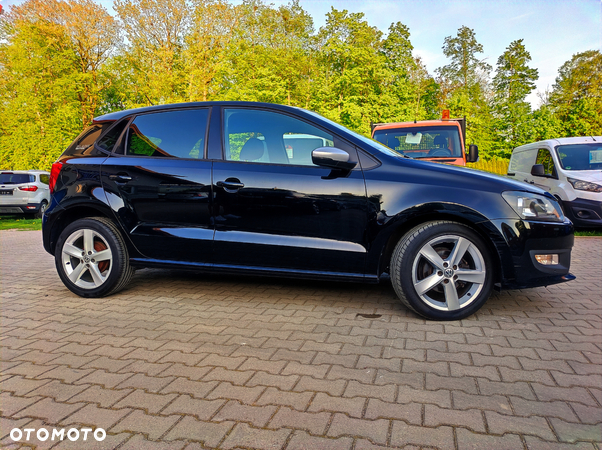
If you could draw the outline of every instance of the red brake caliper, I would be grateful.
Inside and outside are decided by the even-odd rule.
[[[107,249],[107,246],[101,241],[95,241],[94,244],[94,251],[99,252]],[[110,264],[109,260],[105,260],[98,263],[98,268],[101,273],[108,269]]]

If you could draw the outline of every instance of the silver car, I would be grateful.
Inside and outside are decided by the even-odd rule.
[[[43,171],[11,171],[8,170],[0,172],[0,214],[30,214],[41,218],[50,201],[49,180],[49,172]]]

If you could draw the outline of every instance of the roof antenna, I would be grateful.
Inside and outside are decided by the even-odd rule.
[[[592,140],[595,142],[597,142],[594,136],[591,136]]]

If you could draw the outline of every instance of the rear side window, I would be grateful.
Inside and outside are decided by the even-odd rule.
[[[41,183],[48,185],[49,183],[49,175],[47,174],[40,174],[39,179]]]
[[[201,159],[204,155],[205,138],[209,113],[207,108],[191,110],[171,111],[142,115],[135,118],[128,130],[126,151],[127,155]]]
[[[6,172],[1,174],[0,175],[0,184],[6,184],[4,185],[13,184],[22,184],[36,181],[34,175],[19,173],[12,173]]]

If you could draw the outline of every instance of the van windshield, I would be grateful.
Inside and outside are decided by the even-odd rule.
[[[602,170],[602,143],[589,143],[587,144],[577,144],[556,146],[556,150],[562,166],[566,170]]]

